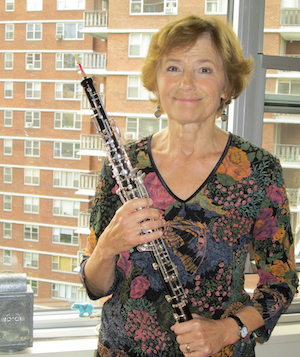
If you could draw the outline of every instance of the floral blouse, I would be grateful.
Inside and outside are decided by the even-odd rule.
[[[265,325],[234,345],[226,346],[212,357],[239,356],[254,357],[255,335],[262,341],[267,341],[278,319],[290,304],[298,286],[298,281],[294,257],[294,249],[289,214],[289,206],[279,161],[266,151],[231,133],[227,145],[221,158],[207,179],[191,197],[184,201],[175,196],[169,189],[157,169],[151,155],[151,137],[134,142],[126,147],[132,165],[146,174],[144,183],[154,207],[160,210],[166,221],[163,237],[172,260],[177,267],[180,279],[187,295],[191,312],[212,319],[222,319],[248,305],[257,309],[265,321]],[[157,271],[153,270],[151,254],[134,249],[116,256],[116,272],[114,284],[109,292],[112,296],[103,307],[98,349],[100,356],[183,356],[176,341],[176,337],[169,327],[175,323],[172,308],[165,298],[166,293]],[[108,224],[121,204],[116,192],[117,187],[107,160],[103,166],[96,192],[91,218],[91,232],[88,238],[86,250],[87,258],[91,254],[99,236]],[[244,269],[250,243],[252,243],[259,277],[259,283],[251,299],[244,289]],[[84,284],[84,260],[81,270],[81,277]],[[92,299],[98,298],[87,292]]]

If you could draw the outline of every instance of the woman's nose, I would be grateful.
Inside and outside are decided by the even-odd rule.
[[[189,71],[185,71],[182,75],[181,81],[180,84],[180,88],[184,90],[189,90],[194,89],[195,86],[193,73]]]

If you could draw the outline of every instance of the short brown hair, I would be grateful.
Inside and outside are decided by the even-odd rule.
[[[148,53],[143,64],[141,76],[142,82],[146,89],[153,93],[156,96],[151,101],[157,101],[156,80],[157,69],[163,56],[168,54],[175,48],[187,48],[192,47],[201,36],[206,33],[210,34],[213,43],[222,60],[225,76],[225,91],[227,95],[225,102],[228,104],[242,93],[249,81],[253,67],[253,60],[250,56],[248,59],[244,58],[240,43],[232,28],[223,21],[214,18],[204,19],[194,15],[191,15],[169,22],[153,35],[149,46]],[[218,112],[220,114],[223,103],[221,103]]]

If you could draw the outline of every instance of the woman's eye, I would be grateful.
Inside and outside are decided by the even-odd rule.
[[[201,68],[200,71],[202,73],[209,73],[212,71],[208,68]]]
[[[167,71],[172,71],[170,72],[174,71],[177,71],[177,67],[175,66],[169,66],[167,69]]]

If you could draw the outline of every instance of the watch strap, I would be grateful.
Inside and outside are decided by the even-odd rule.
[[[246,328],[247,330],[247,328],[238,316],[231,314],[227,317],[229,318],[230,317],[234,319],[235,320],[239,327],[239,332],[238,334],[241,340],[243,338],[241,334],[241,330],[244,328]]]

